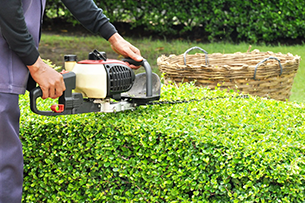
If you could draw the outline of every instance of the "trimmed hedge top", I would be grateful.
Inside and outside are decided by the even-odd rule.
[[[305,200],[305,190],[304,186],[305,168],[304,156],[305,148],[305,107],[301,104],[275,101],[249,96],[249,98],[238,98],[236,94],[218,90],[214,91],[196,87],[191,84],[183,84],[179,88],[173,85],[162,86],[162,100],[186,100],[204,98],[213,98],[200,101],[173,105],[159,105],[139,107],[135,110],[112,114],[94,113],[67,116],[49,117],[38,116],[30,112],[27,95],[19,97],[22,110],[20,135],[23,143],[25,157],[24,202],[301,202]],[[48,100],[47,105],[53,102]]]

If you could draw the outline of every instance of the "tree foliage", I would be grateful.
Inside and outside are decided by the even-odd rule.
[[[116,1],[112,0],[106,1],[101,1],[95,0],[96,4],[103,9],[106,15],[110,18],[111,22],[118,22],[122,21],[130,23],[133,27],[143,26],[148,30],[160,34],[181,34],[187,31],[194,31],[194,28],[201,27],[211,41],[224,39],[227,40],[234,40],[256,42],[260,41],[273,42],[279,39],[294,39],[305,36],[305,24],[303,23],[305,19],[305,9],[304,2],[300,0],[279,0],[281,1],[267,0],[260,1],[256,0],[250,1],[233,0],[235,1],[221,0],[210,1],[206,0],[192,0],[188,1],[182,0],[134,0]],[[48,1],[47,6],[48,11],[47,18],[61,17],[71,22],[78,22],[64,8],[60,1]]]

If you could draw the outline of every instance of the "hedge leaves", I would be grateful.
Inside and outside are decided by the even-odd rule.
[[[135,110],[112,114],[94,113],[67,116],[49,117],[38,116],[30,112],[27,95],[19,97],[22,113],[20,134],[23,144],[24,156],[24,202],[301,202],[305,200],[305,161],[304,157],[305,147],[305,110],[303,104],[281,102],[254,97],[241,98],[233,93],[228,93],[218,90],[214,91],[196,87],[191,84],[185,84],[179,87],[172,85],[162,87],[162,100],[185,100],[207,98],[201,101],[173,105],[169,104],[139,107]],[[48,106],[56,101],[47,100],[44,105]]]

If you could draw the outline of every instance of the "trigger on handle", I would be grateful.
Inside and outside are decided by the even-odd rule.
[[[56,113],[62,113],[64,110],[64,104],[55,104],[51,106],[51,110]]]

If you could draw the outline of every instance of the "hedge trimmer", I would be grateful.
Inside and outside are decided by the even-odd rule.
[[[164,101],[158,101],[160,98],[161,84],[159,76],[152,72],[150,65],[144,58],[140,63],[128,58],[121,60],[106,59],[106,53],[95,50],[88,55],[90,59],[76,62],[76,55],[65,55],[65,68],[67,71],[62,72],[66,88],[62,96],[58,100],[58,104],[51,105],[51,111],[42,111],[37,108],[37,99],[43,95],[42,91],[40,87],[34,88],[30,93],[30,107],[33,112],[40,115],[51,116],[77,114],[95,112],[104,112],[108,113],[117,112],[128,110],[134,110],[137,106],[144,105],[151,105],[178,104],[198,101],[228,98],[226,97],[206,98],[186,100]],[[137,66],[143,66],[146,72],[135,75],[134,71],[130,68],[130,64]],[[241,98],[248,98],[248,95],[240,95]]]
[[[158,75],[152,72],[150,65],[144,58],[140,63],[130,59],[117,60],[107,59],[106,53],[95,50],[89,54],[89,59],[77,62],[75,55],[69,55],[65,56],[65,67],[67,71],[63,75],[66,88],[62,96],[58,98],[58,104],[51,105],[51,111],[42,111],[37,108],[37,99],[42,96],[42,91],[40,87],[34,88],[30,93],[30,107],[33,112],[41,115],[50,116],[76,114],[94,112],[117,112],[127,110],[133,110],[140,105],[145,105],[160,98],[161,83]],[[129,63],[138,66],[143,66],[146,72],[135,75],[134,71],[130,68]]]

